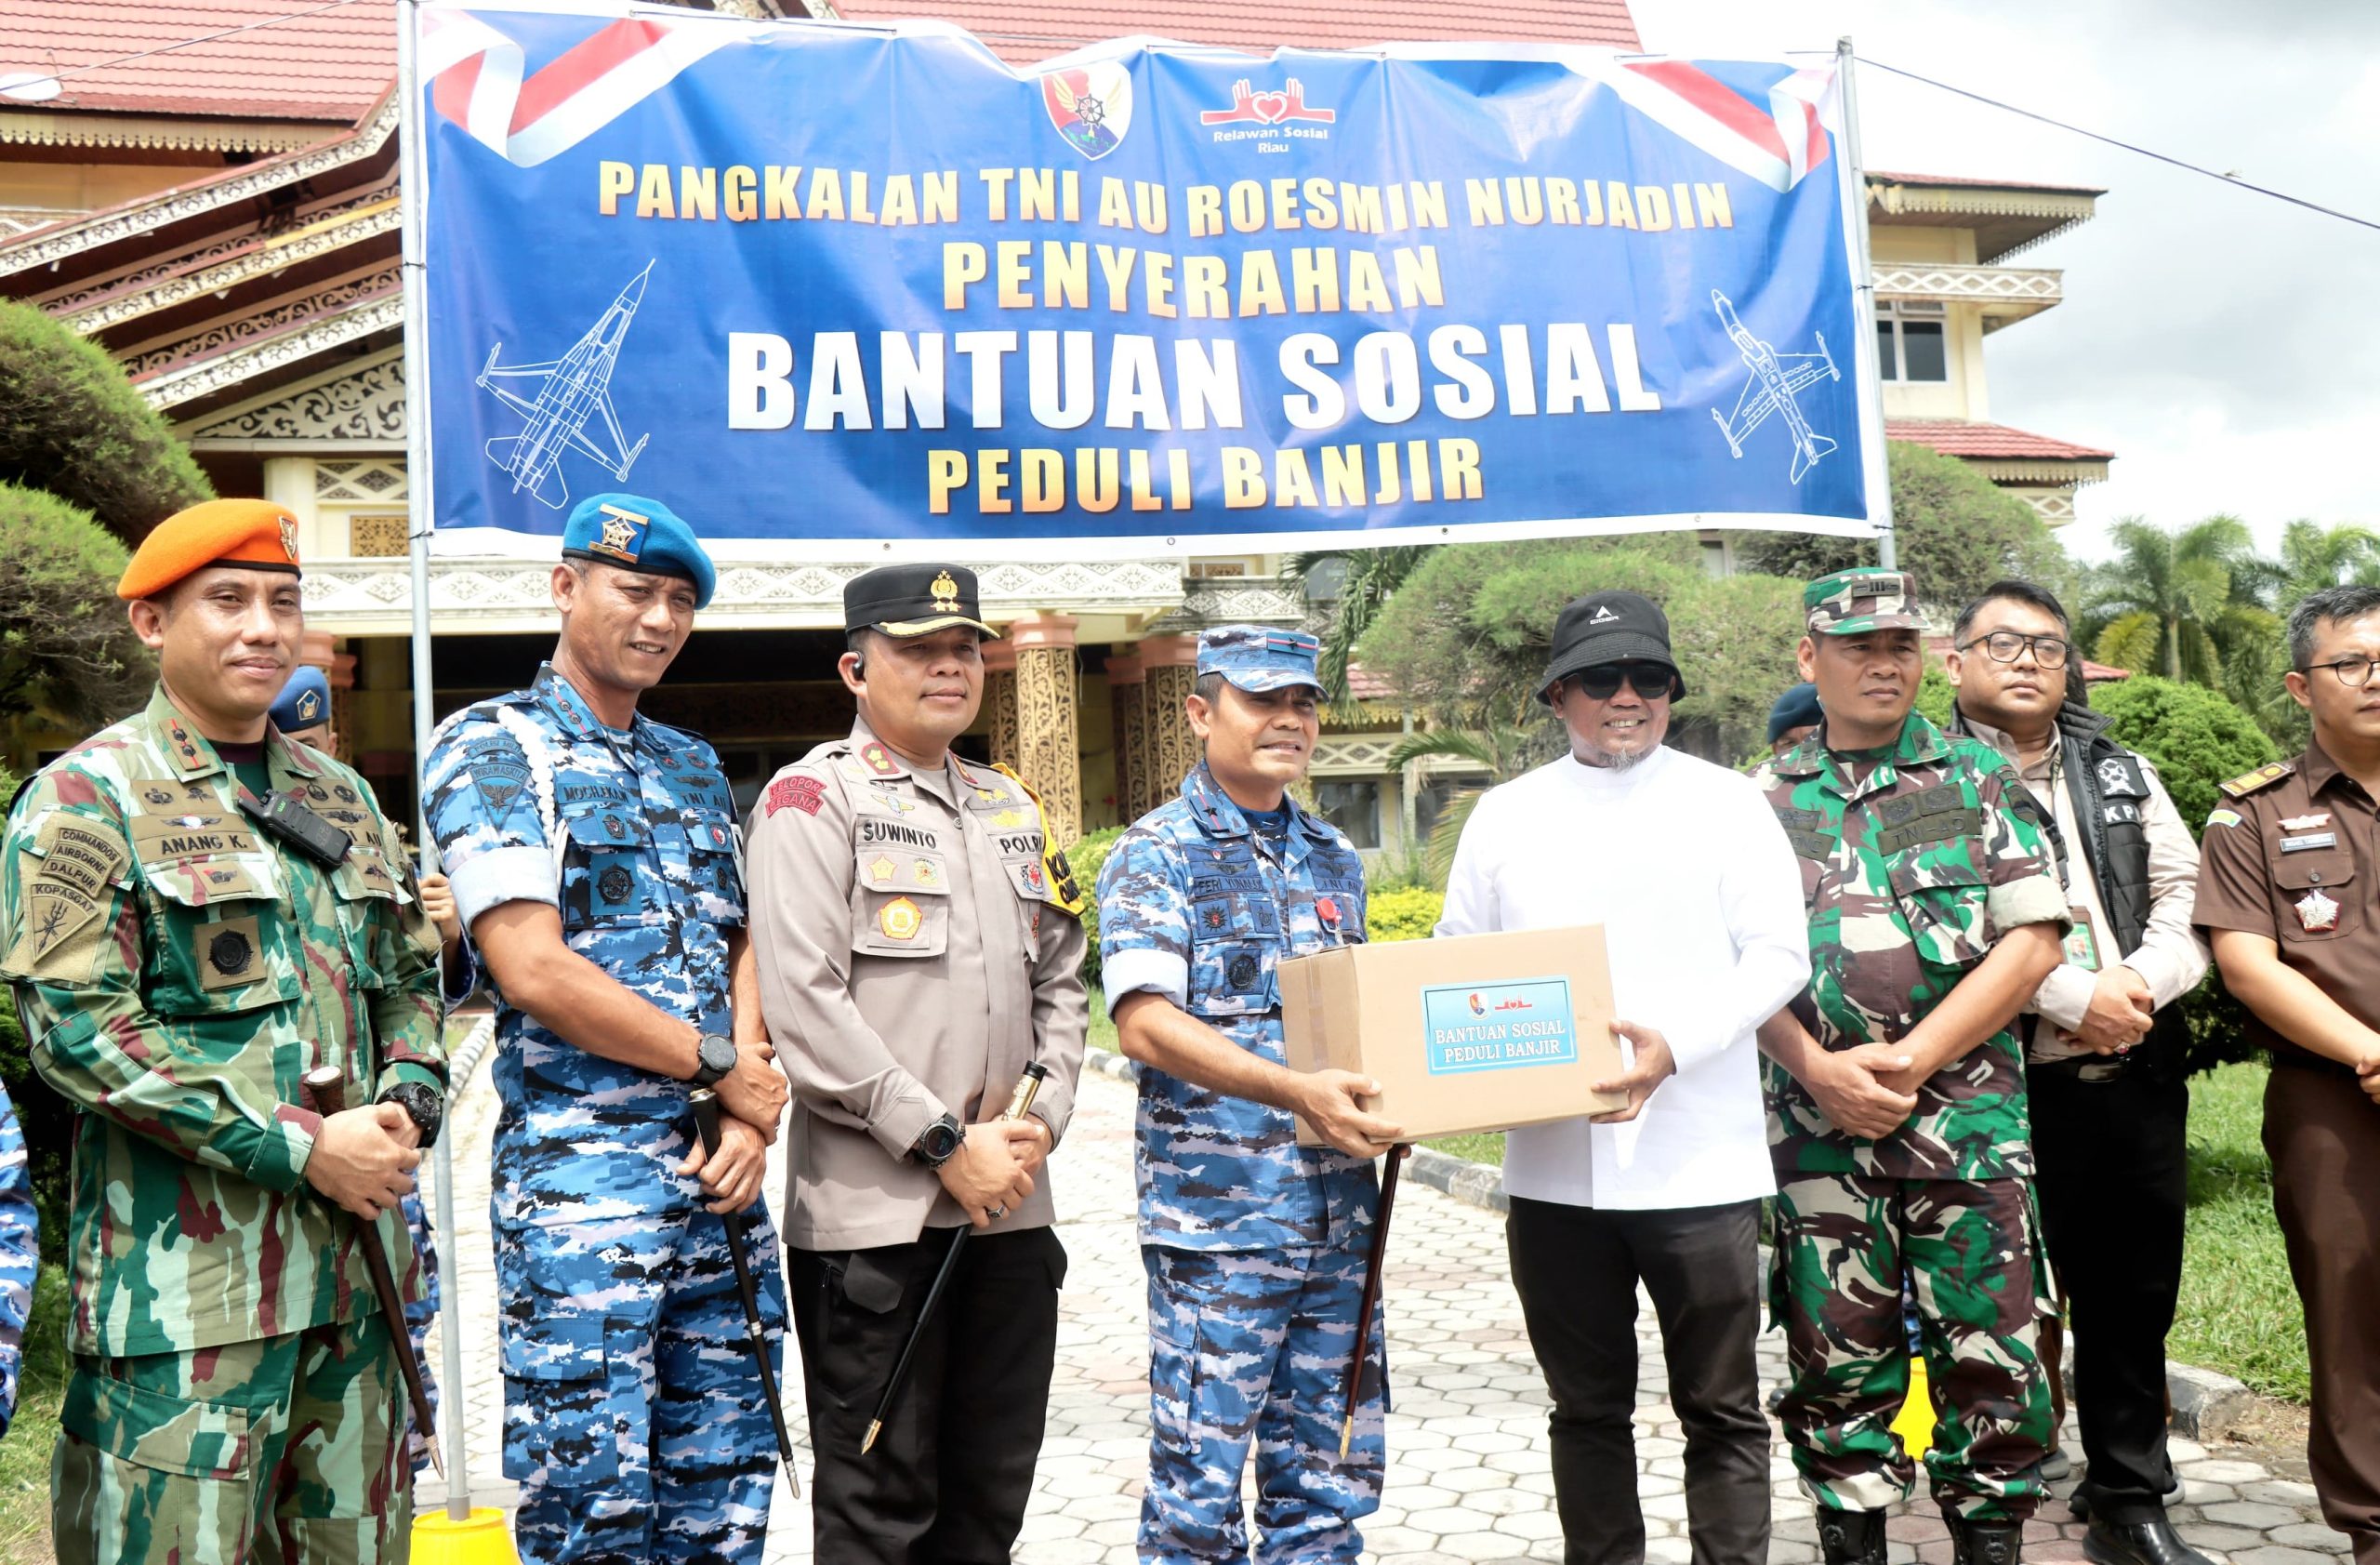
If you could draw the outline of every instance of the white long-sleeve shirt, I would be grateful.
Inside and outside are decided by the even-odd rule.
[[[1605,926],[1618,1017],[1661,1030],[1679,1067],[1632,1123],[1598,1126],[1580,1118],[1510,1132],[1503,1185],[1513,1196],[1583,1206],[1640,1210],[1714,1205],[1767,1196],[1774,1187],[1753,1030],[1809,982],[1810,967],[1799,863],[1768,803],[1747,777],[1665,748],[1626,772],[1591,766],[1566,757],[1488,791],[1464,826],[1437,935],[1455,935],[1593,923]]]

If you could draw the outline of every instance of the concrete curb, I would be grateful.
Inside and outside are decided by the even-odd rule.
[[[2253,1406],[2255,1395],[2240,1381],[2215,1372],[2168,1359],[2166,1367],[2173,1431],[2199,1442],[2219,1441]],[[1427,1147],[1414,1147],[1403,1175],[1468,1204],[1502,1214],[1509,1212],[1501,1167],[1468,1160]],[[1086,1068],[1128,1081],[1137,1081],[1138,1065],[1119,1054],[1093,1047],[1086,1051]]]

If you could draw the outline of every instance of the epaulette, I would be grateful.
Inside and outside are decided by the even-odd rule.
[[[2293,774],[2295,768],[2294,762],[2281,761],[2273,763],[2218,784],[2219,790],[2228,798],[2238,799],[2257,791]]]
[[[1042,864],[1053,906],[1072,917],[1080,918],[1087,904],[1065,855],[1055,842],[1046,812],[1038,795],[1015,770],[1004,763],[993,763],[993,769],[1011,780],[1034,805],[1043,838]]]

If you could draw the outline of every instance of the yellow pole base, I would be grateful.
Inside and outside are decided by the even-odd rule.
[[[521,1565],[504,1511],[491,1507],[475,1507],[465,1519],[451,1519],[443,1505],[415,1520],[411,1542],[412,1565]]]
[[[1923,1360],[1912,1356],[1910,1364],[1910,1384],[1905,1401],[1891,1426],[1912,1461],[1921,1461],[1933,1444],[1937,1414],[1931,1395],[1925,1366]]]

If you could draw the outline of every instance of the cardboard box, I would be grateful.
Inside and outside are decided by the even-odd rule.
[[[1591,1083],[1618,1076],[1624,1068],[1620,1045],[1609,1028],[1614,1015],[1604,928],[1591,925],[1335,948],[1283,962],[1278,970],[1288,1065],[1301,1071],[1339,1068],[1371,1076],[1383,1089],[1368,1108],[1398,1124],[1408,1140],[1505,1129],[1625,1107],[1624,1094],[1594,1093]],[[1299,1142],[1314,1147],[1323,1140],[1301,1119]]]

